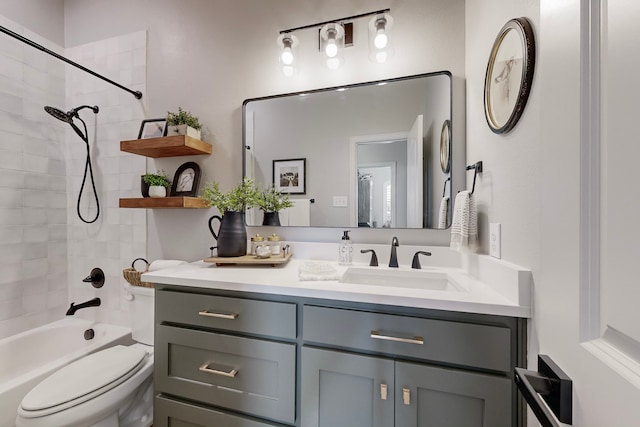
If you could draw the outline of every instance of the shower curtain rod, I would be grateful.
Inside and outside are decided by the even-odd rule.
[[[2,26],[0,26],[0,31],[22,42],[40,50],[54,57],[78,68],[113,85],[134,95],[136,99],[141,99],[143,94],[139,91],[134,91],[95,72],[56,53]]]

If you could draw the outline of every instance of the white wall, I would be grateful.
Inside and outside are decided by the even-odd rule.
[[[0,0],[0,14],[13,21],[29,29],[58,46],[64,46],[64,0]],[[46,45],[42,46],[50,48]]]

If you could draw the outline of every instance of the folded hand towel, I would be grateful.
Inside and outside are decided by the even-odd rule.
[[[453,219],[451,229],[451,240],[450,247],[455,250],[462,252],[475,252],[478,246],[477,223],[477,212],[474,197],[469,191],[462,191],[457,194],[454,205]]]
[[[447,196],[441,199],[439,211],[438,229],[447,229],[447,223],[449,214],[449,210],[450,198]]]
[[[338,280],[340,276],[337,270],[332,266],[326,263],[320,262],[305,262],[300,264],[299,269],[299,280],[304,281]]]
[[[186,261],[176,260],[156,260],[151,262],[149,266],[149,272],[173,267],[183,264],[188,263]]]

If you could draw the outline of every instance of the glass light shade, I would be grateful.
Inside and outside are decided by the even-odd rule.
[[[278,61],[285,76],[289,77],[296,73],[296,61],[298,40],[293,34],[287,33],[278,35],[277,44],[280,50]]]
[[[337,69],[341,66],[341,62],[339,58],[334,58],[336,57],[332,58],[327,58],[326,63],[328,68],[332,70],[336,70]]]
[[[369,22],[368,28],[369,30],[369,56],[370,60],[376,63],[384,63],[391,57],[393,53],[392,38],[390,32],[390,30],[393,24],[393,18],[387,13],[374,16]]]
[[[389,54],[385,51],[379,51],[381,52],[376,52],[375,56],[376,62],[381,63],[382,63],[386,62],[388,55]]]

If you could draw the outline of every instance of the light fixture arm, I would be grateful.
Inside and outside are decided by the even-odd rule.
[[[336,19],[329,20],[313,24],[297,27],[280,31],[280,34],[288,33],[309,28],[320,27],[326,24],[337,22],[341,22],[379,14],[390,13],[390,8],[381,10],[375,11]]]

